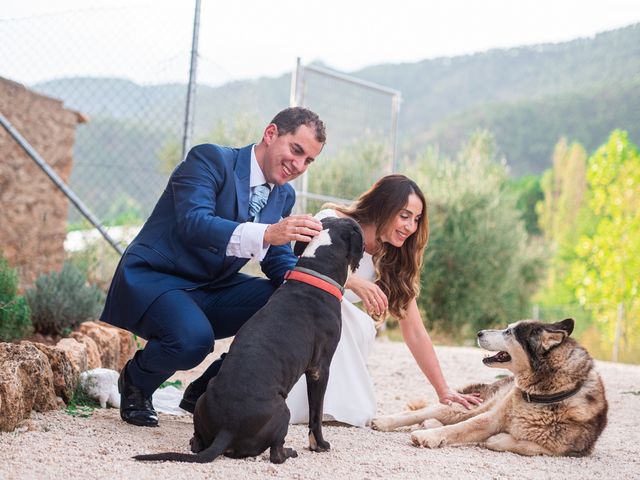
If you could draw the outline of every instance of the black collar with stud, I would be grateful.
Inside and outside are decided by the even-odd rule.
[[[579,383],[574,389],[567,391],[549,395],[545,395],[529,394],[528,392],[521,390],[521,393],[524,400],[529,403],[533,403],[550,404],[559,402],[568,398],[576,394],[582,387],[582,383]]]

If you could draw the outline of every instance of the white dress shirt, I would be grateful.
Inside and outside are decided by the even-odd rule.
[[[263,260],[270,245],[264,246],[264,236],[266,229],[270,225],[253,222],[240,223],[234,231],[227,246],[226,255],[241,258],[254,258],[259,261]],[[262,184],[267,183],[263,173],[257,161],[255,154],[255,144],[251,152],[250,177],[250,188],[252,193],[254,187]],[[270,188],[273,189],[274,184],[269,183]]]

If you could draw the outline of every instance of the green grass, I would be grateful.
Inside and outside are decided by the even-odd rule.
[[[75,417],[86,418],[90,417],[95,409],[99,407],[99,403],[94,399],[90,397],[82,386],[78,384],[68,404],[65,408],[65,412],[69,415]]]
[[[180,380],[170,381],[172,382],[167,381],[162,383],[159,388],[163,388],[171,386],[181,389],[182,387],[182,381]]]

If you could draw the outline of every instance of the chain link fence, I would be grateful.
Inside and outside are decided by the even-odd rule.
[[[88,117],[89,121],[77,127],[70,187],[99,220],[108,225],[140,225],[149,214],[166,183],[171,167],[181,160],[194,18],[193,3],[134,0],[106,8],[89,8],[35,17],[0,20],[0,36],[10,49],[0,49],[0,75],[45,95],[63,100],[66,108],[78,111]],[[292,59],[292,71],[299,74],[292,93],[291,75],[257,81],[225,83],[217,88],[210,86],[221,83],[211,59],[199,57],[192,144],[217,140],[212,134],[221,121],[231,126],[242,116],[250,118],[260,131],[275,113],[288,105],[297,97],[297,103],[317,111],[328,126],[328,143],[319,162],[309,172],[312,189],[298,185],[305,192],[351,199],[369,186],[380,176],[393,170],[399,97],[394,91],[362,83],[320,67],[303,67]],[[71,229],[80,229],[88,225],[77,210],[69,209]],[[200,18],[200,32],[215,28],[216,18]],[[98,44],[109,54],[98,57],[91,53]],[[300,202],[304,211],[314,211],[318,205]],[[158,42],[165,45],[162,55],[156,56]]]
[[[66,108],[80,112],[89,118],[88,122],[77,127],[70,187],[99,219],[109,224],[141,221],[149,212],[163,188],[167,176],[158,170],[158,153],[166,141],[181,140],[186,89],[183,85],[151,83],[154,78],[174,78],[184,84],[188,77],[188,61],[190,52],[192,15],[176,2],[153,5],[148,2],[132,2],[129,6],[72,11],[37,17],[1,20],[0,36],[11,49],[0,49],[0,75],[24,84],[32,90],[47,96],[63,100]],[[164,58],[155,58],[145,54],[165,32],[176,28],[185,32]],[[82,217],[76,210],[70,209],[71,224],[82,225]],[[97,50],[108,52],[108,56],[95,57],[92,53]],[[171,9],[171,23],[166,23],[166,9]],[[85,72],[104,72],[98,77],[89,75]],[[70,66],[71,70],[58,71],[61,65]],[[105,42],[104,48],[88,48]],[[140,22],[145,22],[145,29],[140,29]],[[144,79],[136,82],[125,78]]]
[[[301,200],[298,205],[300,211],[315,211],[327,200],[342,203],[349,201],[368,188],[380,177],[396,170],[396,147],[397,127],[401,96],[399,91],[336,72],[319,65],[303,65],[299,58],[292,77],[291,104],[305,106],[318,113],[327,125],[328,139],[322,154],[322,168],[312,168],[296,184]]]

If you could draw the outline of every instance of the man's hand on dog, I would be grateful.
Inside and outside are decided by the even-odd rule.
[[[321,222],[310,215],[306,214],[302,215],[292,215],[283,219],[278,223],[269,225],[265,231],[264,236],[264,241],[265,245],[283,245],[287,243],[296,241],[309,242],[314,237],[320,233],[322,226]]]
[[[474,406],[480,405],[483,401],[479,393],[467,394],[462,394],[451,389],[449,389],[439,396],[440,403],[446,405],[450,406],[454,403],[458,403],[468,409],[472,408]]]

